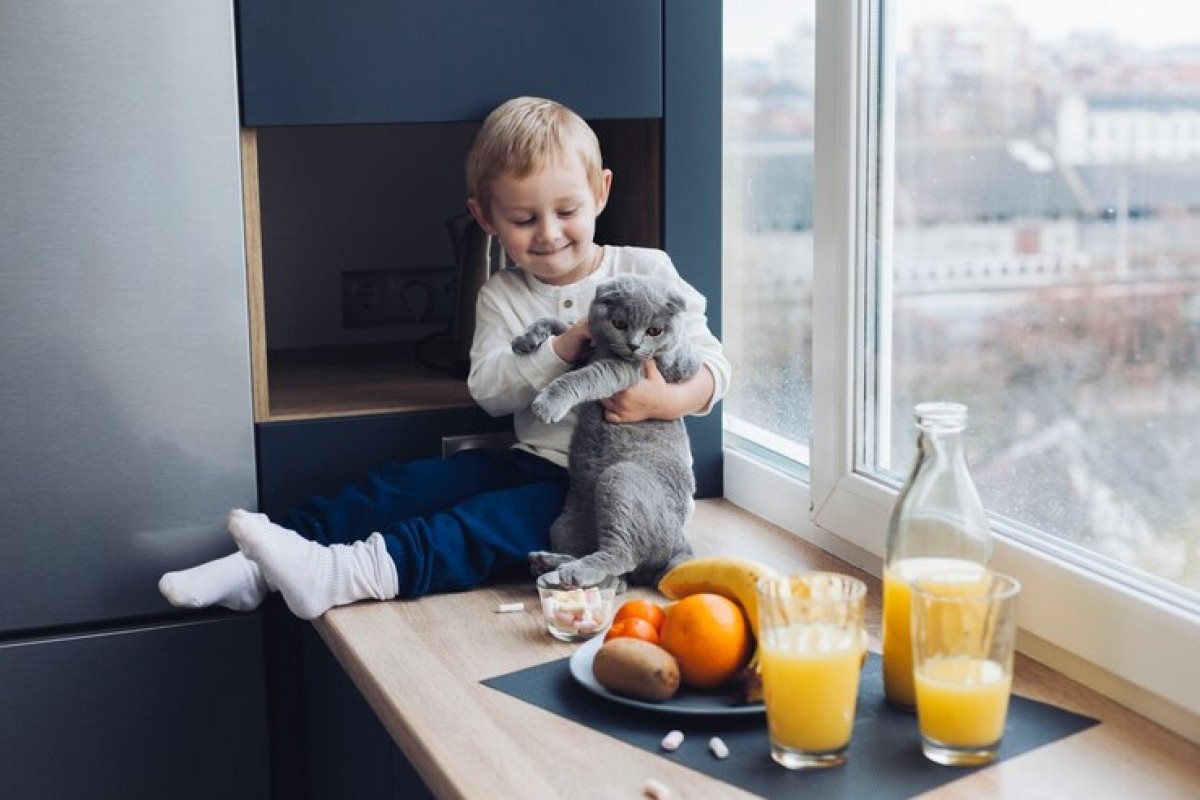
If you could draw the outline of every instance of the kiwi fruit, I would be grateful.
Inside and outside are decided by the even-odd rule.
[[[596,651],[592,666],[593,675],[600,684],[613,693],[640,700],[659,702],[669,699],[677,692],[681,679],[679,667],[675,658],[662,647],[643,640],[626,637],[619,637],[607,641]]]

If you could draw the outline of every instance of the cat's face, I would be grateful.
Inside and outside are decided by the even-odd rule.
[[[645,360],[676,346],[682,335],[682,313],[685,307],[684,299],[660,281],[633,275],[622,275],[605,282],[599,287],[589,315],[589,327],[592,337],[599,343],[604,343],[617,357],[630,360]]]

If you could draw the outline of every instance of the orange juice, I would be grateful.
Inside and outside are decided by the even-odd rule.
[[[960,570],[969,575],[978,575],[984,570],[980,564],[960,559],[936,558],[901,559],[885,569],[883,580],[883,674],[885,695],[890,702],[906,708],[915,708],[916,700],[913,679],[913,660],[910,583],[921,574],[935,570]]]
[[[861,647],[856,643],[849,647],[825,650],[790,647],[786,649],[764,645],[761,652],[764,696],[771,740],[776,744],[811,753],[833,751],[846,746],[850,740],[855,711],[862,653]]]
[[[1011,687],[1011,673],[1001,664],[994,661],[961,657],[941,657],[926,660],[914,676],[919,710],[919,726],[923,736],[938,743],[955,747],[983,747],[998,742],[1002,736]]]

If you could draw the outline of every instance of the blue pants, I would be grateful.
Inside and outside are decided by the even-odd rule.
[[[401,598],[411,598],[434,592],[458,591],[477,586],[491,578],[529,576],[527,553],[548,548],[550,526],[562,510],[569,483],[567,469],[523,451],[474,449],[459,452],[451,457],[389,463],[370,472],[363,482],[347,486],[331,496],[314,498],[275,521],[320,544],[344,544],[363,540],[380,531],[397,569]]]

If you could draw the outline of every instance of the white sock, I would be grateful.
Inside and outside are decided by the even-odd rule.
[[[235,611],[251,611],[259,606],[270,590],[259,567],[238,550],[230,555],[204,563],[193,568],[164,574],[158,584],[159,590],[172,605],[183,608],[204,608],[217,604]]]
[[[366,599],[388,600],[397,596],[399,590],[397,572],[380,533],[373,533],[367,540],[347,545],[320,545],[272,522],[265,515],[236,510],[229,516],[229,529],[242,551],[258,565],[266,579],[280,591],[289,609],[299,618],[308,620],[318,617],[330,608]]]

